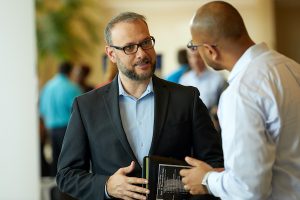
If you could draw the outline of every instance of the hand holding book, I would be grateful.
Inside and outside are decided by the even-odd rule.
[[[106,184],[106,189],[109,196],[112,197],[122,199],[138,199],[145,200],[146,198],[146,194],[148,194],[149,190],[139,186],[137,185],[146,184],[147,184],[148,181],[146,179],[134,177],[130,177],[126,176],[128,174],[133,171],[134,167],[135,167],[135,163],[132,161],[130,165],[126,167],[122,168],[121,168],[112,175],[108,180]]]
[[[183,177],[182,180],[185,189],[189,191],[192,195],[206,194],[210,193],[209,190],[207,183],[203,183],[203,179],[206,179],[208,177],[205,177],[207,173],[214,171],[220,172],[224,170],[223,168],[212,168],[211,166],[204,162],[190,157],[186,157],[185,159],[188,164],[191,165],[191,169],[182,169],[179,174]]]

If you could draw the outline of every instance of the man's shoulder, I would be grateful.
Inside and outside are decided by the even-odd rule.
[[[109,84],[102,87],[94,89],[79,96],[78,99],[81,101],[88,101],[92,100],[96,98],[100,98],[104,96],[108,91],[110,87],[109,85]]]
[[[221,72],[213,70],[214,69],[207,69],[207,71],[211,80],[217,84],[226,84],[226,79],[225,77]]]
[[[183,83],[185,86],[185,83],[189,83],[191,80],[195,79],[196,76],[194,71],[192,70],[188,70],[190,71],[185,72],[181,77],[179,80],[179,83]]]
[[[188,93],[195,93],[193,92],[198,91],[197,88],[196,88],[192,86],[186,86],[176,83],[165,80],[158,78],[156,78],[156,85],[159,85],[160,87],[164,87],[168,90],[173,94]]]

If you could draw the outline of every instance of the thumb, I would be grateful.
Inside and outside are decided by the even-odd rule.
[[[185,161],[190,165],[195,167],[200,165],[202,161],[195,159],[191,157],[187,157],[189,156],[185,157]]]
[[[127,174],[133,171],[135,167],[135,163],[133,160],[130,165],[126,167],[122,168],[122,172],[125,174]]]

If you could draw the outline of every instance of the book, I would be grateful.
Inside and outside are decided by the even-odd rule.
[[[185,169],[190,168],[186,162],[184,161],[166,157],[156,156],[146,156],[143,160],[143,178],[148,179],[148,184],[145,185],[146,188],[150,190],[150,192],[147,196],[147,200],[190,200],[190,194],[184,189],[183,184],[181,180],[182,178],[179,173],[181,169]]]

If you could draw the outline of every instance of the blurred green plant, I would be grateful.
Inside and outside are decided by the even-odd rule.
[[[93,54],[97,49],[101,40],[100,35],[101,37],[100,31],[102,27],[102,21],[99,0],[36,0],[36,16],[37,38],[38,55],[39,63],[41,63],[44,58],[50,57],[58,61],[65,60],[78,61],[82,57]]]

